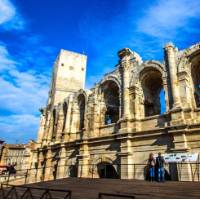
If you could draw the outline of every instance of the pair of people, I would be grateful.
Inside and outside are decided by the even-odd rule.
[[[149,157],[148,162],[149,175],[150,181],[155,181],[155,175],[157,171],[157,179],[160,183],[161,181],[164,182],[165,180],[165,173],[164,166],[165,162],[163,157],[159,151],[158,156],[158,158],[157,156],[155,160],[153,153],[150,153]]]

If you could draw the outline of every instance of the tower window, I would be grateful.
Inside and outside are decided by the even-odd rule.
[[[64,63],[61,63],[61,66],[64,66]]]

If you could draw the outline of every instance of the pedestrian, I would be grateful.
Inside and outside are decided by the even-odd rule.
[[[165,180],[165,172],[164,167],[165,161],[163,157],[159,151],[158,156],[156,159],[157,174],[158,176],[158,182],[164,182]]]
[[[148,164],[149,177],[149,181],[151,181],[151,182],[155,180],[155,165],[156,163],[152,152],[151,154],[150,152],[149,157],[147,165]]]

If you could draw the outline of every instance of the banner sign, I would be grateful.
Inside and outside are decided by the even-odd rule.
[[[182,162],[197,162],[198,160],[198,153],[171,153],[167,154],[162,154],[162,155],[167,163]]]

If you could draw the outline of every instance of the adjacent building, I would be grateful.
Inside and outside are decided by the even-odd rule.
[[[18,170],[22,170],[29,169],[30,167],[30,162],[29,164],[31,157],[31,148],[32,142],[28,143],[30,144],[4,144],[2,147],[1,165],[6,165],[10,164],[11,165],[15,165],[15,169]]]

